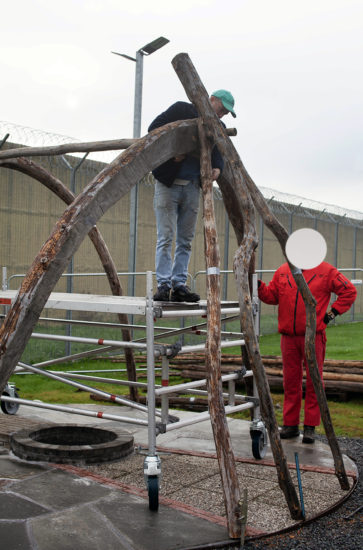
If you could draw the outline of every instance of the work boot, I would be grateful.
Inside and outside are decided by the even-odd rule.
[[[293,426],[286,426],[284,425],[280,431],[280,438],[283,439],[288,439],[292,438],[297,437],[300,435],[299,427],[297,425]]]
[[[154,294],[153,298],[156,302],[157,301],[165,302],[170,300],[170,287],[165,283],[158,287],[157,292]]]
[[[182,285],[172,289],[171,296],[171,301],[174,302],[197,302],[200,300],[200,296],[196,293],[191,292],[191,291],[188,286],[184,285]]]
[[[315,442],[315,428],[314,426],[310,426],[304,425],[303,437],[302,441],[303,443],[312,444]]]

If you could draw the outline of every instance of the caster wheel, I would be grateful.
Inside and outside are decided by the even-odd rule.
[[[3,413],[11,415],[15,415],[19,408],[19,404],[5,401],[0,402]],[[7,392],[3,392],[2,396],[10,397],[10,396]],[[19,396],[15,390],[14,395],[15,398],[19,398]]]
[[[158,510],[159,502],[159,483],[158,476],[149,476],[147,482],[149,501],[149,509],[152,511],[156,511]]]
[[[266,451],[267,447],[265,444],[265,438],[263,432],[259,431],[253,431],[251,435],[252,441],[252,452],[255,459],[262,459],[266,455]]]

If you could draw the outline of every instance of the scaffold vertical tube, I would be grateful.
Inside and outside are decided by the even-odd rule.
[[[162,394],[161,397],[161,423],[167,424],[168,420],[169,408],[169,398],[168,394]],[[169,359],[166,355],[162,355],[162,387],[166,387],[169,386]]]
[[[156,433],[155,410],[155,381],[154,348],[154,334],[153,297],[153,293],[152,272],[148,270],[147,275],[146,318],[147,351],[147,390],[148,412],[148,438],[149,454],[154,455],[156,454]]]

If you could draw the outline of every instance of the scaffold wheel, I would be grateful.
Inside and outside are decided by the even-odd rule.
[[[159,483],[158,476],[149,476],[147,482],[148,489],[149,503],[149,509],[152,511],[156,511],[158,510],[159,502]]]
[[[17,403],[10,402],[6,401],[1,401],[1,408],[4,414],[15,415],[19,408],[19,404]],[[11,397],[8,392],[3,392],[2,396]],[[19,396],[15,390],[13,397],[18,398],[19,398]]]
[[[255,430],[251,433],[252,443],[252,452],[255,459],[262,459],[266,455],[266,451],[267,447],[265,444],[264,432]]]

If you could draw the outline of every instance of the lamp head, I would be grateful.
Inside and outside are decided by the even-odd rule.
[[[160,37],[142,47],[139,51],[145,55],[149,55],[161,48],[169,42],[169,40],[163,37]]]

